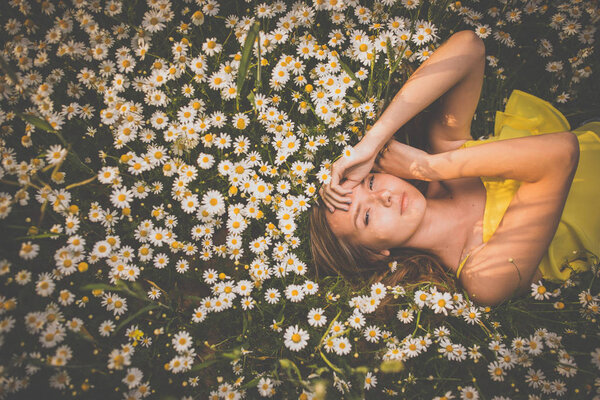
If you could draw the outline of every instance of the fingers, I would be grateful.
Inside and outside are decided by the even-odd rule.
[[[334,192],[331,188],[326,186],[324,190],[325,195],[328,196],[328,201],[332,204],[337,208],[342,208],[340,209],[348,210],[348,206],[351,202],[351,198],[347,196],[340,195]]]
[[[336,193],[336,194],[340,196],[344,196],[349,194],[352,193],[352,189],[345,189],[341,187],[339,183],[340,177],[337,170],[336,166],[332,166],[331,180],[329,184],[329,185],[332,191]]]
[[[351,201],[350,197],[340,196],[331,190],[328,185],[327,185],[320,188],[319,192],[325,204],[332,213],[336,207],[347,211],[349,209],[349,205]]]

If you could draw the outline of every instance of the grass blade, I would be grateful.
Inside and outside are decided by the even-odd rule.
[[[246,38],[242,52],[242,57],[240,62],[240,66],[238,71],[237,82],[237,88],[236,105],[239,111],[239,106],[238,102],[242,87],[243,86],[250,63],[250,58],[256,37],[258,35],[260,23],[256,21],[249,31]]]

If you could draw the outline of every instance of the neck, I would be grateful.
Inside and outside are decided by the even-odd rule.
[[[430,252],[445,260],[457,258],[461,255],[457,253],[457,249],[462,249],[465,239],[464,221],[466,217],[465,208],[460,206],[454,197],[449,192],[446,196],[439,198],[428,198],[425,212],[422,223],[413,236],[406,242],[405,246],[423,250]]]

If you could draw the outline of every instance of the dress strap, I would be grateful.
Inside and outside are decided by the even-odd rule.
[[[458,280],[461,271],[463,267],[470,255],[470,252],[463,260],[460,264],[457,270],[456,276]]]

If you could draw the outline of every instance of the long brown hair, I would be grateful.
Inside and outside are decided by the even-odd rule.
[[[365,247],[354,245],[345,239],[337,236],[332,231],[326,218],[326,207],[318,197],[316,203],[312,205],[309,216],[310,226],[310,246],[317,280],[320,273],[327,275],[340,275],[351,285],[354,290],[358,290],[373,283],[380,282],[387,286],[414,284],[429,282],[440,289],[451,290],[456,290],[456,279],[446,269],[437,255],[423,250],[411,248],[396,248],[390,249],[390,257],[376,259],[375,254]],[[412,146],[428,150],[428,143],[424,134],[423,114],[420,114],[402,127],[395,135],[399,141],[412,142]],[[388,304],[393,296],[387,296],[378,307],[375,319],[386,319],[395,315],[395,310]],[[415,180],[409,180],[424,196],[427,190],[428,182]],[[390,266],[393,262],[397,262],[396,269],[393,273]]]

